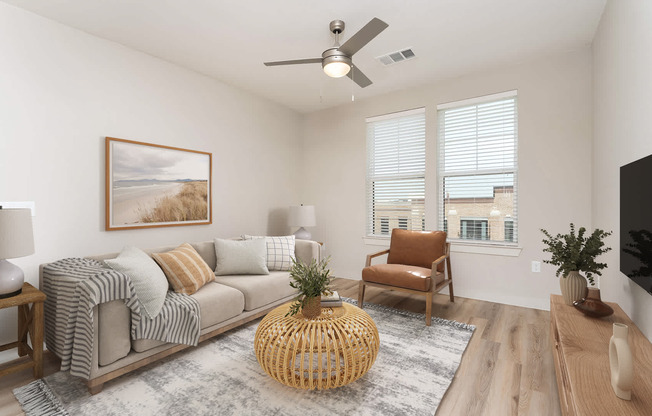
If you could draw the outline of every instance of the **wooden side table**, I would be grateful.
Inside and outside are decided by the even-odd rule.
[[[17,364],[0,367],[0,377],[6,375],[28,368],[33,368],[34,379],[42,378],[43,372],[43,345],[44,323],[44,314],[43,303],[46,298],[46,295],[28,283],[24,283],[21,294],[8,298],[0,299],[0,309],[18,306],[18,341],[0,346],[0,351],[4,351],[12,348],[17,348],[19,357],[29,355],[31,359]],[[27,337],[28,333],[32,344],[31,349],[27,342]],[[29,304],[34,304],[31,308]]]

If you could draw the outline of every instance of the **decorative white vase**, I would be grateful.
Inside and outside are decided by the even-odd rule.
[[[584,299],[587,294],[587,280],[577,271],[570,271],[567,275],[560,278],[560,287],[563,298],[566,305],[572,306],[574,301]]]
[[[613,334],[610,340],[609,347],[609,354],[611,373],[611,381],[612,387],[617,397],[626,400],[631,400],[631,391],[633,383],[634,374],[633,369],[633,359],[630,347],[628,341],[628,326],[620,323],[613,323]]]

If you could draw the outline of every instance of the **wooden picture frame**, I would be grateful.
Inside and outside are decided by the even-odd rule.
[[[190,225],[204,225],[212,223],[212,153],[115,138],[105,137],[105,195],[106,231]]]

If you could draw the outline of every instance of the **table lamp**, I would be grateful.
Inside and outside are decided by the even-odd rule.
[[[300,227],[294,234],[296,239],[311,240],[311,233],[302,227],[312,227],[316,225],[315,207],[311,205],[302,205],[298,206],[290,206],[288,222],[288,225],[292,227]]]
[[[30,255],[34,253],[34,248],[31,209],[3,209],[0,205],[0,298],[5,298],[21,294],[24,281],[24,273],[19,267],[5,260]]]

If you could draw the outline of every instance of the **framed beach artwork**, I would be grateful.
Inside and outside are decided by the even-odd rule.
[[[212,154],[204,152],[114,138],[106,137],[106,230],[118,230],[157,227],[212,224],[212,201],[211,188]]]

